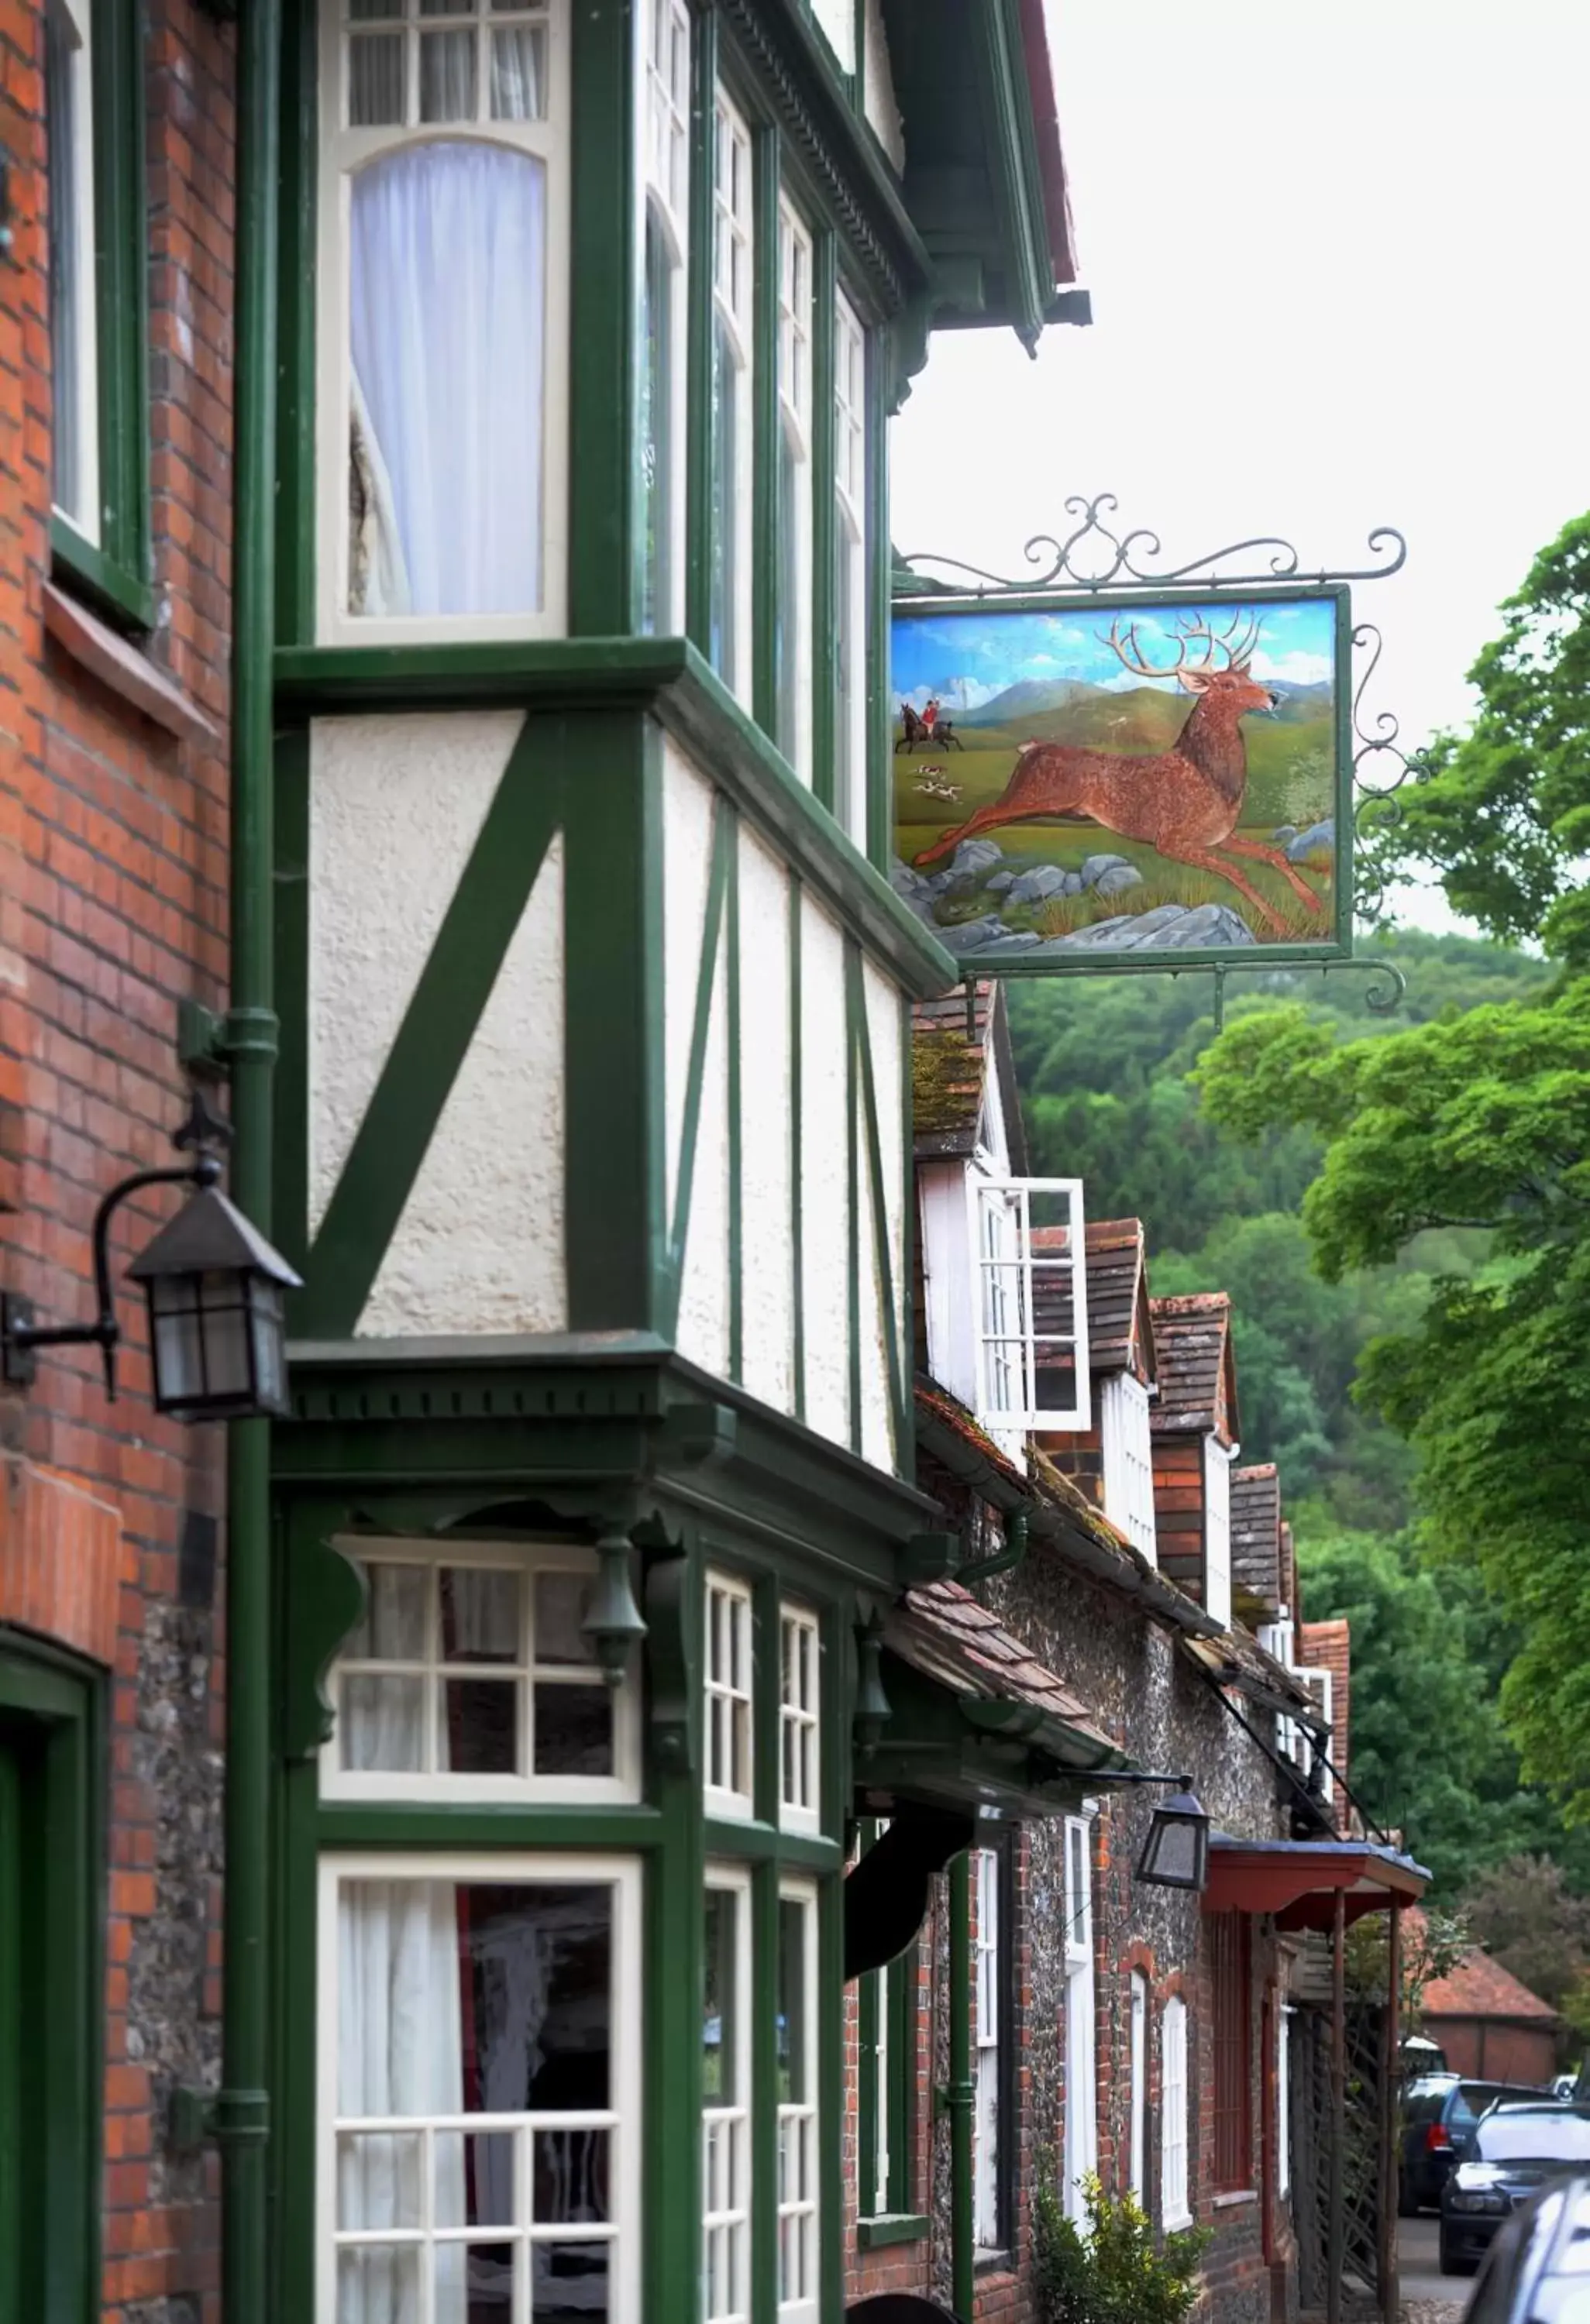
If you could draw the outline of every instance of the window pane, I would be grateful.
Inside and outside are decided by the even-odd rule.
[[[425,1766],[424,1722],[424,1682],[422,1677],[348,1673],[341,1683],[340,1741],[343,1765],[354,1771],[421,1772]]]
[[[417,1661],[424,1657],[429,1573],[423,1566],[362,1561],[368,1592],[365,1612],[347,1642],[345,1652],[347,1658],[390,1661]]]
[[[418,2229],[422,2223],[423,2139],[416,2133],[343,2136],[337,2140],[337,2224],[341,2230]]]
[[[365,2246],[342,2248],[337,2254],[337,2324],[368,2324],[369,2318],[417,2319],[420,2314],[420,2247]]]
[[[546,78],[544,30],[534,25],[496,28],[492,32],[491,115],[496,120],[538,120],[545,116]]]
[[[433,2220],[439,2227],[512,2227],[519,2220],[515,2173],[516,2141],[513,2133],[471,2134],[438,2132],[433,2138]]]
[[[738,592],[738,539],[735,482],[738,456],[738,367],[728,325],[722,316],[715,313],[712,379],[711,559],[709,603],[709,651],[713,668],[733,688],[739,678],[736,613]]]
[[[440,1708],[444,1729],[439,1743],[438,1765],[451,1773],[512,1776],[519,1772],[520,1685],[517,1680],[448,1679],[444,1685]]]
[[[707,2105],[731,2102],[736,2088],[735,2046],[738,2037],[735,2012],[736,1939],[738,1896],[735,1891],[708,1888],[705,1900],[705,1974],[703,2030],[703,2099]]]
[[[642,316],[644,358],[642,379],[641,426],[643,516],[642,630],[653,634],[669,616],[671,603],[670,353],[671,343],[671,299],[673,269],[660,222],[650,201],[646,207]]]
[[[423,33],[420,44],[420,119],[427,124],[474,121],[476,112],[476,35],[472,29]]]
[[[610,2315],[609,2248],[604,2242],[538,2243],[532,2249],[533,2316],[537,2324],[602,2324]],[[502,2324],[507,2324],[505,2311],[499,2311]],[[468,2324],[478,2324],[473,2312]]]
[[[784,1898],[780,1903],[778,2057],[778,2095],[781,2103],[802,2104],[813,2094],[807,2090],[806,2015],[809,2001],[805,1987],[807,1907],[801,1901]]]
[[[520,1663],[522,1653],[522,1577],[509,1570],[440,1568],[439,1573],[442,1655],[447,1662]]]
[[[606,1684],[583,1685],[542,1683],[536,1688],[534,1771],[539,1775],[604,1776],[613,1773],[613,1695]]]
[[[588,1609],[594,1584],[590,1575],[567,1572],[546,1572],[536,1576],[534,1656],[538,1665],[590,1665],[594,1660],[594,1649],[580,1628]]]
[[[69,515],[79,515],[83,484],[79,419],[83,351],[79,328],[80,307],[87,287],[81,280],[80,259],[82,227],[78,144],[88,127],[79,110],[79,40],[69,15],[59,0],[51,0],[45,17],[45,95],[48,147],[50,307],[52,375],[52,485],[54,503]]]
[[[604,2130],[583,2128],[540,2131],[534,2136],[533,2218],[538,2224],[580,2225],[605,2223],[610,2218],[607,2167],[608,2139]]]
[[[349,41],[348,88],[349,124],[356,127],[402,124],[404,117],[404,82],[405,44],[402,32],[384,32],[353,35]]]
[[[544,367],[546,171],[539,159],[503,146],[450,140],[401,147],[371,163],[353,180],[351,228],[350,610],[356,613],[479,614],[533,612],[541,604],[541,421]],[[426,35],[428,42],[473,42],[473,32]]]

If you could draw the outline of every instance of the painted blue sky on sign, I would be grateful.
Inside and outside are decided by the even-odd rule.
[[[971,711],[1018,681],[1079,681],[1102,687],[1125,688],[1151,682],[1128,673],[1105,641],[1113,621],[1135,623],[1141,653],[1149,661],[1172,660],[1174,625],[1190,613],[1206,617],[1222,631],[1236,613],[1252,613],[1261,626],[1251,665],[1255,677],[1294,686],[1328,684],[1334,676],[1336,601],[1303,599],[1244,605],[1227,597],[1206,604],[1179,604],[1162,608],[1102,605],[1040,612],[1005,611],[990,606],[960,614],[899,614],[892,622],[892,686],[894,701],[910,700],[919,710],[932,694],[947,707]]]

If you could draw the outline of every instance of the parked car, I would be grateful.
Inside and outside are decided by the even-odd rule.
[[[1579,2078],[1576,2072],[1570,2071],[1558,2074],[1554,2080],[1551,2088],[1553,2096],[1559,2100],[1571,2100],[1576,2095]]]
[[[1590,2324],[1590,2174],[1577,2172],[1533,2196],[1498,2227],[1466,2311],[1465,2324]]]
[[[1480,2116],[1499,2099],[1542,2101],[1543,2092],[1529,2086],[1477,2080],[1447,2074],[1424,2077],[1409,2084],[1404,2093],[1399,2183],[1399,2212],[1404,2218],[1439,2205],[1441,2191],[1455,2158]]]
[[[1438,2252],[1442,2274],[1473,2273],[1484,2258],[1503,2221],[1546,2185],[1577,2168],[1590,2166],[1590,2109],[1538,2098],[1535,2103],[1498,2104],[1484,2116],[1468,2134],[1464,2152],[1450,2171],[1442,2193]]]

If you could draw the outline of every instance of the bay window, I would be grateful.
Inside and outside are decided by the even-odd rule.
[[[781,1688],[780,1822],[786,1829],[814,1833],[820,1829],[819,1760],[819,1674],[820,1632],[816,1617],[804,1609],[786,1602],[780,1609],[781,1656]]]
[[[776,741],[801,779],[811,780],[812,578],[813,464],[812,420],[813,247],[811,236],[788,201],[781,201],[779,213],[778,423],[775,451],[778,514],[779,565],[773,607],[776,678]]]
[[[834,318],[835,395],[835,595],[833,611],[835,677],[833,812],[841,825],[864,853],[867,845],[867,634],[865,338],[862,325],[842,291],[836,296]]]
[[[634,1864],[599,1858],[503,1854],[475,1858],[332,1855],[321,1866],[317,2312],[323,2324],[461,2324],[484,2314],[581,2313],[639,2317],[640,1882]]]
[[[733,1577],[714,1572],[707,1574],[705,1604],[706,1654],[706,1796],[708,1813],[745,1820],[754,1813],[753,1749],[753,1602],[749,1587]]]
[[[566,0],[327,0],[323,18],[318,443],[321,636],[336,641],[391,642],[415,637],[552,635],[562,627],[565,586],[568,41]]]
[[[818,1914],[816,1888],[805,1881],[785,1881],[781,1885],[779,1908],[777,2054],[778,2153],[778,2313],[789,2324],[816,2324],[818,2297]]]
[[[642,157],[641,416],[642,582],[641,627],[649,632],[683,629],[685,397],[689,228],[690,23],[684,0],[647,0],[642,14],[645,46]]]
[[[748,126],[726,93],[719,87],[715,106],[712,340],[710,381],[711,429],[709,584],[709,658],[713,668],[743,706],[750,705],[752,675],[753,359],[753,152]]]
[[[751,2083],[748,1997],[750,1987],[750,1885],[747,1874],[722,1866],[708,1866],[706,1900],[706,1952],[703,2026],[703,2324],[743,2324],[750,2311],[751,2176],[750,2153]]]

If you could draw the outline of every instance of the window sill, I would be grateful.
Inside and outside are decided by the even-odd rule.
[[[1166,2234],[1183,2232],[1192,2228],[1195,2224],[1193,2214],[1188,2210],[1163,2218],[1160,2224],[1162,2232]]]
[[[1258,2202],[1258,2190],[1250,2189],[1216,2193],[1211,2200],[1211,2209],[1217,2210],[1230,2209],[1246,2204]]]
[[[90,542],[60,514],[51,514],[50,528],[51,577],[66,579],[77,595],[86,597],[103,616],[119,630],[148,630],[154,623],[154,592],[100,548]]]
[[[901,2214],[880,2214],[859,2217],[856,2228],[858,2247],[864,2249],[901,2245],[922,2239],[929,2233],[930,2223],[926,2216]]]
[[[121,635],[51,582],[43,591],[44,628],[59,647],[124,702],[180,741],[213,751],[220,742],[220,732],[167,676],[154,666],[131,640]]]

